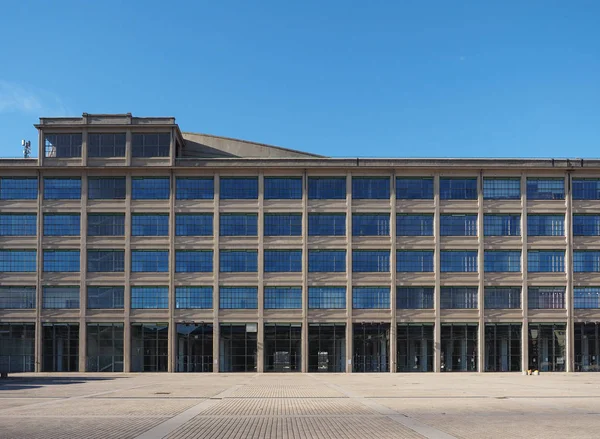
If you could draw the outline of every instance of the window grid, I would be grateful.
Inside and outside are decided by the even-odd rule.
[[[396,305],[398,309],[433,309],[434,305],[434,287],[397,287]]]
[[[79,177],[73,178],[56,178],[44,177],[44,199],[81,199],[81,180]]]
[[[346,199],[346,177],[308,177],[308,199]]]
[[[528,287],[528,305],[529,309],[565,309],[565,287]]]
[[[427,177],[421,178],[396,178],[396,199],[433,199],[433,178]]]
[[[45,309],[78,309],[80,306],[80,291],[79,287],[73,286],[68,286],[64,287],[43,287],[43,294],[42,307]]]
[[[142,287],[131,287],[131,309],[168,309],[168,294],[169,288],[165,286],[146,286]]]
[[[308,289],[309,309],[346,309],[346,287],[309,287]]]
[[[398,272],[433,272],[433,267],[434,251],[430,250],[418,250],[414,251],[402,250],[397,251],[396,270]]]
[[[500,199],[517,200],[521,198],[521,191],[520,178],[483,178],[483,195],[484,199]]]
[[[220,180],[220,199],[258,199],[258,178],[256,177],[239,178],[227,177],[222,177]]]
[[[558,178],[527,178],[527,198],[530,200],[563,200],[565,195],[564,183],[564,179]]]
[[[37,178],[17,177],[0,177],[0,200],[35,200],[38,196],[38,182]]]
[[[132,177],[132,200],[157,200],[162,199],[166,200],[170,198],[170,179],[167,177],[159,177],[155,178],[151,177]]]
[[[573,251],[573,268],[574,272],[600,272],[600,251]]]
[[[87,309],[124,309],[124,287],[120,286],[87,286]]]
[[[352,199],[390,199],[390,179],[387,177],[352,177]]]
[[[175,222],[176,236],[213,236],[213,213],[208,213],[206,214],[176,214]]]
[[[0,286],[0,309],[36,309],[36,286]]]
[[[93,199],[114,200],[126,198],[126,177],[88,177],[88,198]]]
[[[352,250],[352,268],[353,272],[383,272],[390,273],[390,251],[360,250]]]
[[[485,308],[492,309],[521,309],[521,287],[485,287],[484,292]]]
[[[443,200],[476,200],[478,196],[477,191],[477,178],[440,178],[440,198]]]
[[[167,133],[132,133],[132,157],[169,157],[170,153],[170,144],[171,138],[170,133],[166,132]]]
[[[110,157],[125,157],[126,153],[126,133],[89,133],[87,141],[88,147],[88,157],[92,158],[101,157],[109,158]]]
[[[442,287],[440,295],[441,309],[477,309],[478,305],[478,287]]]
[[[257,236],[258,233],[257,214],[220,214],[220,236]]]
[[[484,236],[521,236],[521,218],[520,214],[504,214],[496,215],[484,214]]]
[[[600,309],[600,287],[577,287],[573,289],[574,291],[574,309]]]
[[[214,199],[214,177],[203,178],[181,177],[176,177],[176,199],[185,200]]]
[[[572,178],[572,195],[574,200],[600,200],[600,179],[580,179]]]
[[[308,232],[309,236],[346,236],[346,215],[342,213],[338,214],[309,214],[308,225],[309,230]]]
[[[0,272],[36,272],[36,250],[0,250]]]
[[[220,287],[219,293],[220,305],[219,303],[221,309],[258,309],[258,291],[257,287]]]
[[[382,287],[353,287],[352,297],[353,309],[389,309],[390,305],[390,288],[381,286]]]
[[[57,134],[46,134],[44,137],[45,157],[50,158],[79,158],[82,154],[82,133],[59,133]]]
[[[80,214],[44,214],[43,219],[43,234],[46,236],[80,236]]]
[[[527,225],[528,229],[527,232],[528,236],[564,236],[564,229],[565,215],[527,215]]]
[[[87,218],[88,224],[88,236],[124,236],[125,232],[125,214],[89,214]]]
[[[441,272],[478,272],[477,251],[441,251],[441,258],[440,262],[441,266]]]
[[[264,236],[301,236],[302,232],[302,214],[264,214]]]
[[[308,263],[309,272],[346,272],[346,250],[309,250],[309,259]]]
[[[264,309],[302,309],[302,287],[264,287]]]
[[[80,272],[80,252],[77,250],[43,250],[43,272]]]
[[[573,232],[574,236],[600,236],[600,215],[573,215]]]
[[[419,214],[415,215],[401,214],[397,214],[396,219],[396,236],[433,236],[433,221],[434,219],[432,214]]]
[[[87,255],[87,272],[124,272],[124,266],[125,252],[122,250],[88,250]]]
[[[565,251],[544,251],[530,250],[527,255],[528,257],[528,272],[565,272],[565,267],[564,263],[565,257]]]
[[[169,236],[169,214],[132,214],[131,219],[131,232],[132,236]]]
[[[133,250],[131,253],[131,272],[168,272],[169,268],[169,250]]]
[[[222,250],[220,253],[220,272],[257,272],[257,250]]]
[[[213,287],[209,286],[186,286],[184,287],[176,287],[175,291],[176,309],[212,309],[213,305]]]
[[[302,199],[302,177],[264,177],[264,199]]]
[[[477,215],[469,215],[452,214],[448,215],[440,215],[440,236],[477,236]]]
[[[198,251],[194,250],[190,251],[186,250],[176,250],[176,272],[213,272],[213,250],[204,250]]]
[[[521,272],[521,251],[496,251],[484,250],[484,271],[489,272]]]
[[[302,250],[264,250],[264,272],[302,272]]]
[[[390,218],[389,214],[353,214],[352,219],[353,236],[389,236],[390,232]]]
[[[0,214],[0,236],[36,236],[37,232],[37,214]]]

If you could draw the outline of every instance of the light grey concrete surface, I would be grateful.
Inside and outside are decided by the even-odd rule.
[[[539,376],[487,374],[139,374],[18,374],[0,382],[0,438],[330,438],[424,438],[439,439],[462,438],[596,438],[600,429],[600,374],[543,374]]]

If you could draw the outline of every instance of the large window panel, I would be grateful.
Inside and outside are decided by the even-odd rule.
[[[441,236],[477,236],[477,215],[448,214],[440,215],[440,232]]]
[[[528,272],[565,272],[565,251],[544,251],[530,250],[527,255],[528,259]]]
[[[80,289],[76,286],[54,287],[46,287],[43,288],[43,309],[78,309],[80,305]]]
[[[123,250],[88,250],[87,255],[87,272],[124,272],[124,266],[125,254]]]
[[[302,287],[264,287],[264,309],[302,309]]]
[[[87,145],[88,149],[88,158],[94,158],[125,157],[126,151],[126,133],[88,133]]]
[[[145,158],[154,157],[169,157],[170,153],[170,148],[171,136],[169,132],[165,132],[163,133],[133,133],[131,141],[132,147],[132,157],[141,157]]]
[[[442,287],[440,293],[441,309],[477,309],[478,305],[478,287]]]
[[[264,177],[264,199],[302,199],[302,177]]]
[[[124,227],[125,218],[125,214],[89,214],[87,218],[88,224],[88,236],[124,236],[125,232],[125,225]]]
[[[133,214],[131,218],[132,224],[132,231],[131,229],[132,236],[168,236],[169,232],[169,214]]]
[[[352,266],[353,272],[381,272],[390,273],[390,251],[360,250],[353,250],[352,255]]]
[[[257,214],[220,214],[220,236],[257,236],[258,232]]]
[[[352,177],[352,199],[390,199],[390,177]]]
[[[346,287],[309,287],[308,291],[309,309],[346,309]]]
[[[0,272],[36,272],[36,250],[0,250]]]
[[[170,181],[169,177],[132,177],[132,200],[166,200],[170,198]]]
[[[234,199],[258,199],[258,177],[220,177],[220,198],[225,200]]]
[[[572,195],[574,200],[600,200],[600,179],[586,179],[572,178]]]
[[[58,133],[56,134],[48,134],[44,135],[44,145],[45,157],[50,158],[78,158],[82,156],[82,133]]]
[[[484,236],[521,236],[521,218],[520,214],[484,214]]]
[[[600,287],[576,287],[573,289],[574,293],[574,309],[600,309]]]
[[[600,272],[600,251],[573,251],[573,272]]]
[[[396,236],[433,236],[433,214],[397,214],[396,219]]]
[[[308,266],[309,272],[346,272],[346,250],[309,250],[309,257]]]
[[[0,214],[0,236],[36,236],[37,232],[37,214],[21,214],[9,213],[7,214]]]
[[[176,250],[176,272],[213,272],[213,250],[204,250],[200,251],[192,250],[191,251],[185,250]]]
[[[219,291],[220,309],[258,309],[258,291],[257,287],[220,287]]]
[[[214,199],[214,177],[176,177],[176,199],[183,200]]]
[[[521,198],[521,191],[520,178],[483,178],[483,193],[484,199],[500,199],[517,200]]]
[[[476,200],[478,195],[477,192],[477,178],[440,178],[440,198],[443,200]]]
[[[134,250],[131,252],[132,272],[169,272],[169,250]]]
[[[308,223],[309,230],[308,232],[309,236],[346,236],[346,216],[343,212],[339,214],[309,214]]]
[[[80,272],[80,252],[77,250],[43,250],[43,272]]]
[[[433,309],[434,305],[434,287],[397,287],[396,294],[396,305],[397,309]]]
[[[80,214],[44,214],[43,219],[43,232],[45,236],[80,236]]]
[[[44,199],[61,199],[65,200],[70,199],[81,199],[81,181],[80,177],[69,178],[49,177],[44,177]]]
[[[36,286],[0,286],[0,309],[32,309],[36,308]]]
[[[396,179],[396,199],[433,199],[433,178],[429,177],[402,178],[400,177]]]
[[[0,200],[35,200],[38,196],[38,181],[36,177],[0,177]]]
[[[564,236],[564,229],[565,215],[527,215],[527,226],[528,228],[527,232],[529,236]]]
[[[521,272],[521,251],[497,251],[485,250],[484,255],[484,270],[487,272]]]
[[[399,272],[433,272],[433,268],[434,250],[397,250],[396,271]]]
[[[573,215],[573,232],[574,236],[600,236],[600,215]]]
[[[87,286],[87,309],[124,309],[124,287],[120,286]]]
[[[175,222],[176,236],[213,236],[213,213],[207,213],[205,214],[176,214]]]
[[[528,200],[563,200],[565,196],[564,178],[531,178],[531,177],[527,179],[527,196]]]
[[[220,250],[220,272],[257,272],[258,260],[256,250]]]
[[[565,287],[528,287],[528,309],[565,309]]]
[[[353,214],[352,219],[352,232],[354,236],[389,236],[390,232],[390,218],[389,214]]]
[[[390,305],[390,287],[377,286],[375,287],[353,287],[352,300],[354,310],[355,309],[389,309]]]
[[[88,177],[88,198],[93,200],[94,199],[113,200],[126,198],[126,177]]]
[[[484,292],[485,304],[485,308],[490,309],[521,309],[521,287],[485,287]]]
[[[181,287],[176,287],[175,293],[176,309],[211,309],[213,306],[213,287],[209,286],[183,286]]]
[[[168,309],[169,306],[168,301],[168,296],[169,288],[166,286],[144,286],[140,287],[131,287],[131,309]]]
[[[264,214],[264,236],[302,236],[302,214],[269,214]]]
[[[441,272],[477,272],[478,266],[477,258],[478,258],[477,251],[441,251]]]
[[[346,177],[308,177],[308,199],[346,199]]]
[[[302,272],[302,250],[264,250],[264,268],[265,272]]]

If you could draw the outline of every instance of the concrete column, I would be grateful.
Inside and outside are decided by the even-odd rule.
[[[132,133],[130,129],[126,129],[126,156],[125,154],[126,161],[126,165],[128,168],[131,166],[132,158]],[[128,194],[130,193],[129,191]]]
[[[565,295],[565,302],[567,318],[566,333],[566,371],[570,372],[574,371],[574,333],[573,310],[573,244],[572,221],[572,194],[571,173],[567,172],[565,179],[565,199],[566,207],[565,230],[566,248],[565,265],[567,280]]]
[[[87,128],[83,128],[82,133],[82,142],[81,161],[81,165],[83,166],[87,166],[88,156],[88,130]]]
[[[434,191],[434,249],[434,310],[435,314],[434,335],[434,372],[441,372],[441,313],[440,309],[441,301],[440,295],[441,291],[440,250],[440,193],[439,189],[440,185],[440,181],[439,174],[435,174],[433,183]]]
[[[87,327],[86,323],[87,301],[87,285],[86,281],[87,273],[87,207],[88,192],[87,174],[83,174],[81,178],[81,190],[80,237],[80,286],[79,341],[79,372],[83,372],[87,371]],[[84,145],[87,143],[87,131],[84,135],[85,140]]]
[[[527,221],[527,194],[526,187],[527,181],[525,172],[521,174],[521,228],[522,250],[522,305],[521,303],[522,312],[522,371],[529,369],[528,348],[528,264],[528,251],[527,242],[528,238]]]
[[[126,176],[125,222],[124,223],[125,245],[124,276],[125,274],[124,291],[124,311],[123,309],[124,335],[123,345],[124,351],[124,372],[131,372],[131,323],[130,319],[131,307],[131,288],[130,284],[131,268],[131,203],[132,185],[131,174]],[[128,132],[127,139],[127,151],[130,151],[130,132]]]
[[[478,182],[478,209],[477,226],[478,248],[478,274],[479,278],[478,293],[478,372],[485,372],[485,321],[484,280],[485,276],[484,263],[484,234],[483,227],[484,221],[483,198],[483,171],[480,171]]]
[[[220,177],[217,171],[214,177],[214,197],[213,220],[213,373],[219,373],[219,316],[219,274],[220,270],[219,259],[219,217],[220,183]]]
[[[258,178],[258,254],[258,311],[257,346],[257,372],[261,373],[264,372],[265,355],[264,348],[264,173],[260,170]]]
[[[396,224],[396,173],[394,170],[390,178],[390,239],[390,318],[391,325],[390,338],[390,372],[395,373],[397,369],[397,329],[396,286],[397,280],[396,263],[397,255],[396,251],[397,247]]]
[[[176,339],[177,335],[176,326],[174,315],[175,305],[175,220],[175,200],[176,196],[175,189],[175,177],[172,169],[170,175],[169,232],[169,294],[168,298],[169,308],[168,312],[169,318],[168,341],[168,372],[175,372],[177,345]],[[171,140],[171,153],[173,156],[173,131],[172,129]]]
[[[42,210],[43,190],[43,178],[39,170],[37,174],[38,182],[37,216],[36,219],[37,236],[36,259],[36,310],[35,333],[35,372],[42,372],[43,350],[43,340],[42,319],[41,314],[43,303],[42,277],[43,269],[43,250],[42,246],[43,232],[43,214]],[[43,154],[42,132],[40,129],[40,150]],[[38,160],[42,161],[42,155],[40,155]]]
[[[308,180],[306,170],[303,174],[302,193],[302,373],[308,372],[309,356],[309,343],[308,328],[309,330],[308,309],[308,194]]]
[[[353,325],[352,318],[352,242],[353,238],[352,233],[352,174],[348,170],[346,177],[346,235],[347,239],[346,254],[346,313],[347,311],[346,326],[346,372],[351,374],[353,367],[353,344],[352,329]]]
[[[44,131],[42,127],[41,129],[38,130],[38,166],[42,167],[44,165],[45,153]],[[41,191],[39,194],[40,194],[41,197]]]

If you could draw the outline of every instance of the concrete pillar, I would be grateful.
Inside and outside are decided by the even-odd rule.
[[[434,191],[434,219],[433,223],[434,229],[434,287],[434,310],[435,314],[434,331],[434,372],[441,372],[441,312],[440,310],[441,300],[440,296],[441,292],[440,245],[440,179],[439,174],[435,174],[433,183]]]
[[[35,372],[42,372],[43,350],[43,342],[42,319],[41,314],[43,303],[42,277],[43,269],[43,250],[42,246],[43,228],[43,214],[42,210],[43,190],[43,176],[39,170],[37,174],[38,182],[37,217],[36,220],[37,236],[36,259],[36,311],[35,334]],[[42,155],[38,156],[41,162],[43,155],[42,130],[40,130],[40,150]]]
[[[390,320],[391,324],[390,339],[390,372],[395,373],[397,369],[397,329],[396,286],[397,280],[396,263],[397,255],[396,251],[397,247],[396,226],[396,172],[394,171],[390,178],[390,236]]]
[[[303,173],[302,208],[302,372],[308,372],[309,356],[309,338],[308,334],[309,322],[308,315],[309,311],[308,306],[308,194],[308,179],[306,169]]]
[[[87,207],[88,192],[87,174],[83,174],[81,178],[81,194],[80,227],[80,296],[79,319],[79,372],[85,372],[87,369],[87,327],[86,323],[87,301],[87,285],[86,281],[87,273]],[[87,144],[87,132],[84,132],[84,142],[82,148]]]
[[[176,269],[175,264],[175,212],[176,184],[173,170],[170,171],[170,183],[169,238],[169,284],[168,301],[169,307],[168,314],[169,318],[168,339],[168,372],[175,372],[177,346],[176,339],[177,335],[176,326],[174,315],[175,305],[175,273]],[[174,140],[174,129],[171,132],[171,156],[173,156]]]
[[[346,254],[346,312],[347,316],[346,321],[347,328],[346,329],[346,359],[347,367],[346,372],[351,374],[353,366],[353,359],[352,314],[352,238],[353,240],[352,231],[352,175],[349,170],[346,175],[346,235],[347,239]]]
[[[124,372],[131,372],[131,323],[130,319],[131,307],[131,287],[130,283],[131,269],[131,204],[132,184],[131,175],[126,175],[126,182],[125,217],[124,223],[125,245],[124,276],[125,274],[124,291],[124,302],[123,319],[124,325],[123,338]],[[131,136],[128,130],[126,145],[127,151],[130,151]]]
[[[218,374],[219,370],[219,311],[219,275],[220,271],[219,246],[219,230],[220,182],[220,177],[217,171],[214,176],[214,192],[213,225],[213,311],[213,372]]]
[[[565,179],[565,198],[566,208],[565,231],[566,246],[565,265],[567,282],[565,294],[565,302],[567,318],[566,333],[566,345],[565,349],[566,359],[566,371],[570,372],[574,371],[574,338],[573,299],[574,295],[573,290],[573,244],[572,221],[572,194],[571,173],[567,172]]]
[[[262,373],[264,370],[265,359],[264,344],[264,173],[260,170],[258,178],[258,239],[258,282],[258,307],[257,358],[257,372]]]
[[[521,306],[522,310],[522,320],[523,324],[522,331],[522,371],[529,369],[528,348],[528,264],[528,251],[527,242],[528,238],[527,221],[527,193],[526,189],[527,181],[525,173],[522,173],[521,178],[521,229],[522,251],[522,302]]]
[[[478,248],[478,278],[479,282],[478,287],[478,372],[485,372],[485,318],[484,281],[485,277],[484,262],[484,233],[483,228],[484,220],[483,197],[483,171],[480,171],[478,182],[478,209],[477,226]]]

